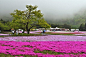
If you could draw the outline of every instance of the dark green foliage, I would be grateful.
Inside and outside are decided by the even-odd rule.
[[[86,22],[85,24],[85,32],[86,30]]]
[[[61,25],[53,24],[49,24],[52,26],[50,27],[56,28],[57,27],[62,28],[71,29],[71,26],[67,24]]]
[[[10,31],[10,29],[11,29],[9,25],[9,21],[5,21],[1,19],[0,22],[0,30],[3,31],[7,31],[5,30]]]
[[[63,28],[69,29],[70,31],[71,27],[71,26],[66,24],[65,25],[64,23]]]
[[[0,22],[4,24],[8,23],[9,21],[10,20],[4,21],[6,20],[1,19]]]
[[[80,31],[86,31],[86,22],[85,24],[81,24],[79,28]]]
[[[61,25],[54,24],[50,24],[52,28],[61,27]]]

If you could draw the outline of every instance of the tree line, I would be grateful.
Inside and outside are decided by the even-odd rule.
[[[80,31],[86,31],[86,23],[84,24],[82,23],[79,28]]]
[[[52,28],[57,28],[55,27],[64,28],[71,30],[71,26],[67,24],[61,25],[54,24],[50,24]]]
[[[6,21],[2,19],[0,19],[0,30],[3,31],[10,31],[10,29],[11,29],[9,25],[9,21]]]

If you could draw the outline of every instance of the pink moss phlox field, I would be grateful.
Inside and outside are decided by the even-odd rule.
[[[69,56],[73,57],[76,56],[77,57],[82,56],[82,57],[86,56],[86,42],[82,41],[47,41],[33,42],[22,42],[8,41],[0,41],[0,53],[8,54],[15,55],[21,55],[19,54],[24,55],[33,55],[31,56],[36,55],[38,55],[38,57],[42,56],[43,57],[57,57],[55,56],[60,57],[71,57]],[[37,50],[41,51],[48,50],[46,51],[51,51],[59,53],[59,52],[64,54],[55,54],[57,55],[53,54],[46,53],[48,54],[46,54],[33,52]]]
[[[10,35],[8,34],[1,34],[0,32],[0,36],[6,35]]]
[[[38,41],[86,41],[86,36],[76,36],[64,35],[48,35],[46,36],[20,36],[10,37],[12,36],[8,37],[0,37],[0,41],[13,41],[24,42],[28,42],[31,41],[29,42]]]

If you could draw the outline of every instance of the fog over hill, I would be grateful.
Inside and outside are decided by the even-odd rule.
[[[26,5],[31,5],[29,4],[33,5],[37,5],[38,7],[38,9],[40,9],[44,15],[45,20],[54,20],[55,21],[59,19],[63,20],[64,19],[68,18],[69,19],[73,18],[75,14],[81,10],[86,8],[86,0],[0,0],[0,19],[3,18],[1,19],[7,20],[12,19],[10,15],[10,13],[11,13],[15,10],[17,9],[22,10],[26,10]],[[80,15],[82,13],[81,11]]]
[[[86,24],[86,8],[83,9],[74,14],[75,15],[71,18],[58,19],[60,20],[56,19],[56,20],[51,19],[53,20],[45,20],[49,23],[55,25],[62,25],[67,24],[71,26],[72,28],[76,28],[76,29],[80,27],[81,24],[84,24],[82,25]]]

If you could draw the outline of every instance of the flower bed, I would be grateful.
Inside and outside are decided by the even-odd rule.
[[[44,41],[38,42],[22,42],[8,41],[0,41],[0,55],[2,55],[3,54],[8,56],[9,53],[9,56],[21,56],[22,57],[29,56],[33,57],[31,56],[38,57],[57,57],[55,56],[60,57],[86,57],[86,42],[78,41],[46,41],[42,42]]]
[[[10,34],[1,34],[0,32],[0,36],[4,36],[5,35],[6,36]]]
[[[86,41],[86,36],[76,36],[70,35],[72,36],[68,35],[49,35],[45,36],[16,36],[4,37],[0,37],[0,41],[16,41],[27,42],[31,41],[29,42],[36,41]]]

